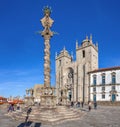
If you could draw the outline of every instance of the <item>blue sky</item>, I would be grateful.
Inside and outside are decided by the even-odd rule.
[[[40,35],[36,34],[36,31],[43,30],[41,25],[40,20],[43,16],[42,10],[44,6],[48,5],[52,7],[52,12],[51,16],[55,21],[51,29],[59,33],[59,35],[54,35],[51,39],[51,84],[55,86],[55,52],[59,52],[63,49],[64,45],[71,54],[71,50],[74,54],[74,60],[75,58],[75,43],[77,39],[80,44],[87,34],[89,37],[92,33],[94,43],[98,42],[99,48],[99,67],[103,68],[115,66],[120,66],[120,57],[119,53],[120,43],[120,6],[120,0],[73,0],[40,0],[0,0],[0,95],[7,97],[12,96],[21,96],[25,95],[25,89],[33,87],[36,84],[43,84],[43,60],[44,54],[43,50],[44,46],[43,39]]]

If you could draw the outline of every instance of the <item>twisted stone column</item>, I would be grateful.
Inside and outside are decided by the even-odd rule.
[[[50,87],[50,36],[49,35],[45,35],[44,38],[45,39],[44,46],[45,46],[44,51],[44,87]]]
[[[45,45],[44,50],[44,87],[48,88],[49,86],[50,88],[50,39],[53,35],[53,33],[50,29],[50,26],[51,28],[54,21],[50,18],[51,10],[49,7],[45,7],[44,10],[44,17],[40,20],[42,24],[42,25],[44,28],[45,29],[41,32],[42,38],[43,36],[45,41],[44,42],[44,47]]]

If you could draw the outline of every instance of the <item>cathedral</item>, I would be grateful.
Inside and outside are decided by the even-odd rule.
[[[76,61],[73,61],[72,58],[68,52],[65,48],[61,51],[59,55],[56,56],[56,93],[58,98],[58,102],[64,104],[67,102],[72,101],[88,102],[89,98],[89,77],[88,72],[98,69],[98,46],[97,44],[93,44],[92,40],[92,36],[90,36],[90,40],[87,35],[86,38],[86,39],[82,41],[81,45],[80,46],[76,40]]]

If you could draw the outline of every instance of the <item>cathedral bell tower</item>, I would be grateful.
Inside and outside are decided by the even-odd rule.
[[[87,35],[86,38],[86,39],[82,41],[81,46],[78,46],[78,42],[76,42],[76,60],[77,64],[78,76],[78,100],[83,102],[85,103],[89,101],[89,77],[88,72],[93,70],[98,69],[98,44],[94,45],[92,41],[92,37],[91,35],[89,40]]]
[[[64,78],[65,78],[64,74],[65,68],[68,64],[70,64],[72,60],[72,56],[70,56],[68,52],[65,48],[65,46],[62,51],[61,51],[59,55],[56,54],[56,59],[55,57],[56,61],[56,89],[57,103],[60,103],[64,105],[67,103],[67,100],[65,88]]]

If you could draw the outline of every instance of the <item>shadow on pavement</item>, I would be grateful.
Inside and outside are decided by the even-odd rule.
[[[34,123],[30,121],[22,123],[21,124],[16,127],[40,127],[41,125],[41,123]],[[34,125],[33,126],[33,124],[34,124]]]
[[[84,111],[88,112],[88,109],[81,109],[79,110]]]
[[[21,125],[16,126],[19,127],[40,127],[41,125],[41,123],[33,123],[32,121],[28,121],[30,113],[31,113],[32,109],[31,106],[29,109],[28,107],[27,114],[27,115],[25,119],[25,122],[20,124]]]

